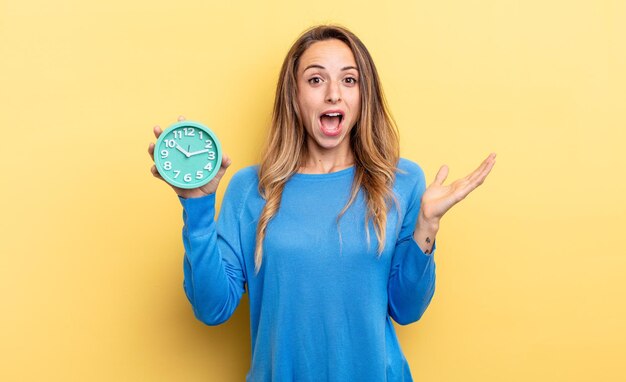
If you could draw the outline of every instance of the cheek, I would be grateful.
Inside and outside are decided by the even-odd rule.
[[[315,114],[315,104],[313,98],[309,93],[305,92],[298,95],[298,103],[302,117],[308,121],[312,117],[310,116]]]
[[[350,94],[350,97],[348,101],[354,119],[358,118],[361,108],[361,99],[360,94],[358,90],[357,89],[354,93]]]
[[[297,100],[299,109],[299,113],[301,121],[304,126],[305,130],[310,133],[311,127],[311,119],[310,104],[307,100],[305,96],[300,93],[299,92]]]

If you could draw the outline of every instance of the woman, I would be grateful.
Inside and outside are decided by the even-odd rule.
[[[418,320],[429,304],[435,288],[435,240],[443,214],[484,181],[496,160],[492,153],[471,175],[444,186],[448,170],[444,165],[428,189],[419,165],[400,157],[397,132],[384,101],[380,83],[372,58],[361,41],[344,27],[318,26],[303,33],[286,56],[280,74],[267,147],[260,165],[242,169],[233,176],[226,191],[217,223],[213,221],[217,184],[232,161],[226,156],[217,177],[207,185],[194,190],[175,189],[184,208],[184,289],[198,319],[209,325],[217,325],[230,318],[247,286],[250,304],[252,359],[247,381],[412,381],[409,366],[400,348],[391,319],[404,325]],[[152,174],[160,177],[153,165]],[[162,130],[154,128],[157,138]],[[153,156],[154,144],[148,150]]]

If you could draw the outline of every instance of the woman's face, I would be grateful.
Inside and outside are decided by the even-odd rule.
[[[307,142],[309,150],[315,150],[321,152],[350,150],[349,134],[359,117],[361,105],[359,86],[359,74],[354,56],[348,45],[337,39],[314,42],[303,54],[300,58],[297,70],[298,102],[302,118],[307,134]]]

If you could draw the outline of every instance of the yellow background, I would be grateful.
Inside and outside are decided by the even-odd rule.
[[[268,122],[279,65],[298,33],[313,24],[335,22],[349,27],[367,44],[378,66],[392,111],[401,129],[402,155],[420,163],[430,183],[440,165],[449,164],[451,181],[468,173],[492,150],[499,159],[487,182],[445,216],[438,238],[438,287],[431,306],[419,323],[398,328],[401,344],[417,381],[626,381],[626,368],[620,365],[626,354],[626,238],[625,168],[626,115],[626,5],[622,0],[555,1],[409,1],[368,3],[363,1],[269,2],[152,1],[0,0],[1,239],[0,244],[0,381],[242,381],[250,360],[247,294],[232,320],[219,327],[207,327],[196,321],[182,290],[181,208],[172,190],[150,176],[147,149],[153,125],[168,126],[180,115],[203,122],[215,130],[235,164],[225,180],[241,167],[256,163]]]

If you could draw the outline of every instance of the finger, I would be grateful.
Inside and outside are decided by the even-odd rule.
[[[439,170],[433,182],[433,184],[442,185],[443,183],[446,179],[448,175],[449,169],[447,165],[443,165]]]
[[[201,187],[201,191],[207,194],[214,193],[217,186],[221,180],[227,169],[232,163],[231,159],[224,153],[222,156],[222,161],[219,169],[217,173],[213,179],[207,184]],[[212,190],[211,187],[215,187]]]
[[[232,163],[232,161],[229,156],[228,156],[225,154],[223,154],[222,158],[222,162],[221,167],[225,169],[229,167]]]
[[[227,155],[223,154],[222,159],[222,161],[219,169],[213,181],[219,182],[225,173],[227,169],[231,164],[232,162],[230,158]]]
[[[471,173],[468,179],[471,182],[475,182],[481,176],[484,171],[494,159],[496,155],[492,153],[483,161],[475,171]]]
[[[155,145],[152,143],[149,144],[148,152],[153,161],[154,161],[154,151]]]
[[[479,185],[483,182],[485,178],[495,163],[495,153],[493,153],[488,156],[474,173],[469,178],[470,182],[475,183]]]
[[[473,181],[466,183],[459,191],[459,196],[462,200],[464,198],[471,192],[479,186],[482,185],[485,179],[495,164],[495,154],[489,157],[489,161],[486,163],[484,168],[479,175],[475,177]]]
[[[473,182],[482,172],[488,163],[489,157],[484,160],[481,163],[467,178],[470,182]]]
[[[181,115],[179,115],[178,118],[178,122],[184,121],[185,119],[185,117]]]
[[[477,180],[477,185],[481,185],[491,171],[495,164],[495,157],[492,159],[481,173]]]
[[[230,166],[232,162],[230,158],[226,155],[224,154],[222,158],[222,162],[217,174],[216,173],[216,177],[219,181],[220,180],[226,171],[229,166]]]
[[[153,176],[162,180],[164,180],[163,179],[157,169],[155,165],[154,165],[152,166],[151,167],[151,172]]]
[[[161,135],[162,131],[162,130],[157,124],[155,127],[154,125],[153,131],[156,138],[157,138]]]

